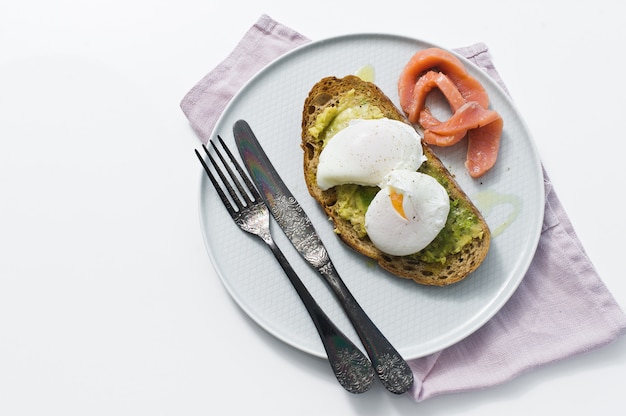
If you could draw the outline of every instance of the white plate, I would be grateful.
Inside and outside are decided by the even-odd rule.
[[[272,63],[247,83],[233,99],[216,125],[215,131],[236,151],[231,127],[237,119],[244,118],[249,122],[280,175],[310,217],[327,248],[338,271],[360,304],[387,337],[407,359],[424,356],[454,344],[478,329],[506,303],[523,278],[535,252],[542,224],[544,203],[543,177],[539,158],[528,130],[506,93],[478,68],[465,61],[469,71],[482,82],[490,95],[491,105],[505,119],[499,159],[494,169],[480,179],[471,179],[463,166],[465,151],[462,145],[447,149],[435,149],[466,192],[481,207],[494,234],[489,254],[479,269],[463,281],[446,287],[427,287],[392,276],[343,245],[333,233],[332,227],[315,201],[309,196],[303,179],[300,143],[300,123],[303,102],[311,87],[324,76],[342,76],[353,73],[366,64],[375,70],[375,82],[397,105],[398,101],[396,85],[401,70],[416,51],[433,45],[414,39],[382,34],[356,34],[315,42],[296,49]],[[269,249],[258,239],[240,230],[232,221],[203,172],[201,181],[199,207],[202,231],[210,258],[218,275],[232,297],[249,316],[268,332],[296,348],[319,357],[326,357],[325,351],[303,306]],[[330,291],[314,271],[300,257],[273,220],[272,231],[276,241],[319,303],[340,328],[357,343],[358,338]]]

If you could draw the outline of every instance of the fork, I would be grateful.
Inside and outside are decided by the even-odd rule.
[[[212,139],[210,144],[227,172],[230,180],[225,175],[205,145],[202,146],[210,162],[230,196],[232,204],[199,151],[194,151],[228,212],[236,224],[243,230],[260,238],[268,245],[289,279],[303,303],[316,328],[328,357],[329,363],[339,383],[348,391],[355,394],[362,393],[370,389],[374,376],[374,370],[370,361],[363,353],[330,319],[319,306],[298,276],[272,238],[269,226],[269,211],[256,189],[220,136],[217,135],[219,142],[246,186],[247,192]],[[231,180],[237,189],[238,194],[231,184]]]

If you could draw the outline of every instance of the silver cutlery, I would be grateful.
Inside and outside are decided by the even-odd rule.
[[[270,233],[268,208],[247,176],[221,138],[217,136],[222,147],[252,196],[250,197],[220,151],[212,140],[210,142],[212,147],[228,174],[229,180],[204,144],[203,148],[213,168],[232,199],[231,203],[211,170],[199,152],[195,150],[197,156],[228,212],[236,224],[243,230],[259,237],[268,245],[285,272],[307,310],[318,332],[328,357],[329,363],[339,383],[348,391],[352,393],[363,393],[371,387],[374,376],[374,371],[371,363],[361,350],[352,343],[335,325],[323,311],[306,288],[274,241]],[[232,187],[231,182],[235,185],[237,191]]]
[[[283,182],[268,158],[247,122],[239,119],[233,126],[234,135],[241,156],[263,199],[280,226],[302,257],[323,277],[339,301],[362,342],[382,384],[392,393],[401,394],[409,390],[414,381],[413,374],[407,363],[371,320],[348,289],[335,268],[326,249],[305,212]]]

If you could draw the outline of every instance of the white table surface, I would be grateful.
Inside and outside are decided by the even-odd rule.
[[[377,383],[367,394],[355,396],[341,390],[325,362],[279,342],[249,319],[228,295],[213,270],[203,244],[198,217],[199,166],[192,150],[199,144],[179,106],[182,96],[207,72],[222,60],[263,12],[312,39],[357,32],[383,32],[417,37],[451,48],[481,41],[487,43],[500,73],[535,138],[543,162],[587,252],[620,306],[626,307],[623,239],[626,229],[622,211],[616,203],[626,179],[624,121],[626,16],[624,2],[601,0],[591,2],[525,1],[516,5],[500,1],[411,2],[410,7],[381,2],[312,2],[166,1],[26,0],[0,3],[0,415],[204,415],[209,414],[338,415],[512,415],[590,413],[609,416],[624,408],[623,378],[626,373],[626,341],[622,338],[607,347],[527,373],[511,382],[484,391],[443,396],[417,404],[408,397],[391,395]]]

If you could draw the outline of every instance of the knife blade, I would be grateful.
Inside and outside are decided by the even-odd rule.
[[[244,163],[263,199],[282,230],[303,258],[322,276],[337,298],[359,337],[371,361],[382,384],[392,393],[401,394],[409,390],[414,380],[411,369],[399,353],[366,314],[343,281],[335,268],[325,247],[308,216],[282,180],[264,151],[248,123],[244,120],[237,120],[232,127],[237,147]]]

